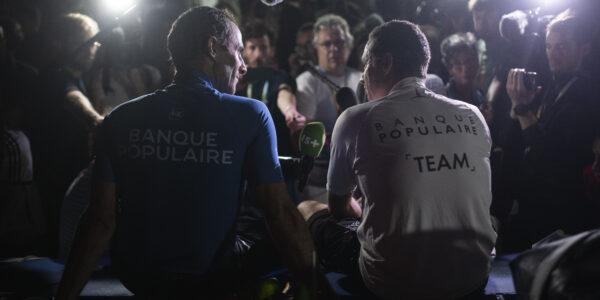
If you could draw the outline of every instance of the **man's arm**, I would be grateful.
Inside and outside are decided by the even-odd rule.
[[[114,183],[104,182],[93,182],[91,194],[92,198],[89,206],[79,222],[77,230],[57,294],[56,300],[69,299],[77,299],[82,290],[92,273],[98,261],[104,252],[111,238],[116,226],[115,215],[115,187]]]
[[[362,210],[358,202],[354,199],[350,193],[345,195],[336,195],[329,192],[328,195],[328,201],[329,209],[332,215],[337,218],[340,219],[349,217],[354,218],[361,218],[362,214]]]
[[[298,211],[289,197],[288,192],[283,182],[261,184],[256,187],[256,195],[257,203],[263,211],[274,242],[288,268],[301,280],[305,280],[310,278],[312,271],[312,257],[314,249],[314,245],[306,223]]]
[[[66,96],[68,109],[76,116],[77,116],[84,125],[85,126],[92,129],[96,127],[104,118],[95,110],[90,101],[81,91],[77,90],[73,90],[68,92]]]
[[[277,105],[282,114],[285,116],[286,124],[293,132],[300,130],[305,126],[306,122],[306,118],[296,110],[296,97],[292,92],[292,88],[287,84],[280,84],[279,89],[277,100]]]

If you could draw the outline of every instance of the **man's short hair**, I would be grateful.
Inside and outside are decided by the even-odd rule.
[[[595,35],[594,28],[597,28],[591,22],[583,18],[579,17],[569,16],[564,16],[560,15],[555,18],[547,25],[546,32],[556,32],[570,36],[575,42],[579,45],[592,42]]]
[[[418,26],[408,21],[393,20],[376,27],[370,34],[363,60],[367,60],[376,65],[381,58],[387,53],[391,54],[393,59],[394,72],[403,77],[413,76],[425,78],[430,58],[430,49],[427,39]]]
[[[318,32],[323,29],[337,29],[341,30],[345,38],[346,45],[347,45],[349,50],[353,48],[354,38],[350,31],[349,26],[345,19],[340,16],[333,14],[327,14],[318,18],[314,24],[313,28],[314,34],[313,39],[313,43],[316,47],[318,40]]]
[[[244,29],[243,38],[244,36],[244,41],[251,39],[257,38],[261,38],[266,35],[268,38],[270,45],[273,46],[274,40],[274,36],[273,32],[268,28],[264,22],[256,20],[247,23]]]
[[[99,31],[99,27],[96,21],[90,17],[86,15],[79,13],[70,13],[63,15],[56,20],[54,31],[54,39],[58,40],[59,42],[64,43],[68,41],[73,37],[77,38],[89,33],[95,34]]]
[[[225,45],[232,35],[232,31],[229,22],[236,24],[234,17],[229,12],[214,8],[202,6],[189,9],[180,15],[173,23],[167,38],[167,45],[173,63],[177,69],[183,69],[186,63],[205,51],[204,47],[211,36],[214,36],[219,44]]]
[[[441,46],[442,61],[447,68],[451,67],[450,66],[450,60],[458,53],[464,51],[472,51],[476,57],[477,55],[476,38],[474,34],[470,32],[464,33],[457,33],[449,36],[442,41]]]

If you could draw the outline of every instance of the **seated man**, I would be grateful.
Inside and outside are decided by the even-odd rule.
[[[165,89],[128,102],[113,110],[103,121],[92,182],[92,197],[89,208],[82,218],[64,272],[57,299],[76,299],[112,236],[111,260],[125,286],[137,295],[162,299],[186,299],[191,297],[226,298],[256,276],[247,257],[249,244],[235,235],[234,229],[244,181],[254,186],[256,203],[262,208],[275,245],[288,267],[303,286],[313,288],[314,270],[312,266],[313,246],[305,223],[287,195],[277,158],[273,124],[266,107],[260,102],[232,95],[238,80],[247,71],[242,58],[243,45],[240,32],[232,17],[224,11],[207,7],[196,7],[185,12],[175,21],[168,36],[168,48],[178,72],[173,83]]]
[[[433,94],[425,88],[424,80],[430,55],[428,44],[425,37],[415,24],[404,21],[390,21],[376,28],[370,35],[363,57],[365,64],[364,83],[369,102],[349,108],[339,118],[333,132],[327,188],[329,206],[312,201],[305,201],[298,206],[308,223],[320,258],[326,269],[352,274],[360,272],[363,282],[370,291],[385,299],[453,299],[481,290],[487,279],[496,235],[491,225],[490,208],[491,199],[489,158],[491,142],[488,129],[481,114],[475,106]],[[350,195],[358,185],[362,191],[364,207]],[[361,219],[360,226],[355,222],[348,221]]]

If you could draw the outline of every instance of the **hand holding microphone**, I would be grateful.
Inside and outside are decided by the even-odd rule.
[[[308,181],[310,173],[312,169],[315,158],[318,157],[322,150],[325,143],[325,128],[322,122],[310,122],[301,130],[299,137],[299,149],[302,154],[302,157],[300,163],[301,169],[301,173],[299,177],[299,184],[298,189],[301,193]]]

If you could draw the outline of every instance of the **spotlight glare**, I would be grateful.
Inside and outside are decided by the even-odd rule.
[[[104,4],[105,8],[115,15],[119,15],[123,14],[129,10],[134,6],[136,1],[134,0],[104,0]]]

